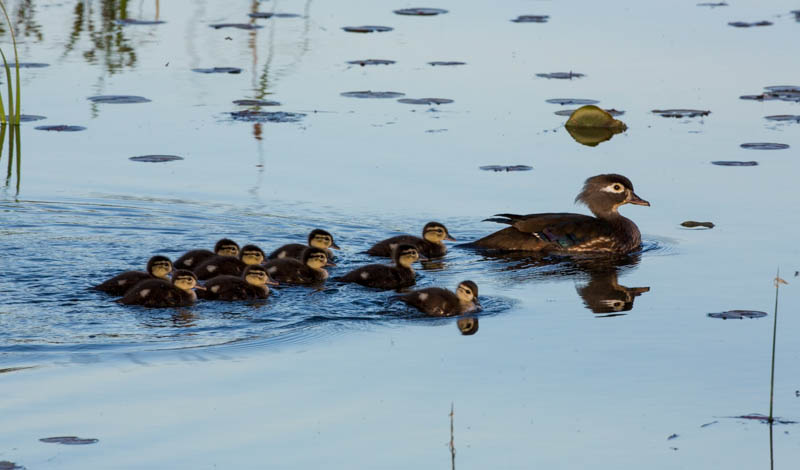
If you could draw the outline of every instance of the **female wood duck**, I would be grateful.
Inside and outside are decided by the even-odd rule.
[[[240,276],[248,265],[260,264],[264,262],[264,252],[257,245],[245,245],[241,250],[239,257],[215,255],[198,265],[193,271],[200,280],[206,280],[221,275]]]
[[[214,252],[207,250],[191,250],[180,257],[174,264],[176,269],[185,269],[192,270],[208,259],[214,256],[230,256],[237,257],[239,254],[239,245],[232,240],[224,238],[215,243]]]
[[[117,302],[128,305],[140,305],[153,308],[184,307],[192,305],[196,301],[197,297],[193,289],[198,288],[196,276],[189,270],[176,270],[173,275],[171,283],[162,279],[151,279],[142,281],[132,288]]]
[[[433,287],[417,290],[407,294],[392,297],[392,299],[399,300],[412,306],[429,315],[436,316],[454,316],[479,311],[481,307],[478,298],[478,286],[473,282],[468,280],[460,283],[455,293],[446,289]]]
[[[321,283],[328,278],[328,272],[323,268],[326,266],[336,266],[328,262],[325,250],[318,248],[309,247],[305,249],[302,257],[302,261],[294,258],[283,258],[271,260],[264,264],[270,277],[276,281],[291,284],[299,284],[304,285]]]
[[[586,204],[595,217],[570,213],[545,213],[524,215],[508,214],[499,214],[487,220],[512,225],[481,239],[469,245],[483,248],[507,251],[532,251],[550,253],[567,253],[600,252],[622,254],[637,250],[641,243],[641,237],[638,227],[630,220],[617,213],[620,206],[627,203],[646,206],[651,204],[636,195],[629,179],[619,174],[605,174],[592,177],[586,180],[582,191],[574,201]]]
[[[443,224],[436,222],[429,222],[424,227],[422,233],[422,238],[410,235],[402,235],[389,238],[378,243],[365,252],[371,256],[391,257],[395,248],[402,244],[407,244],[415,246],[421,255],[428,258],[436,258],[443,257],[446,253],[446,247],[443,242],[445,240],[455,241]]]
[[[416,248],[411,245],[400,245],[395,249],[394,258],[394,266],[379,264],[372,264],[358,268],[340,277],[334,278],[334,280],[345,282],[352,282],[357,283],[363,286],[386,290],[389,289],[399,289],[411,286],[415,284],[415,274],[411,265],[419,259],[419,254]]]
[[[131,288],[141,281],[149,279],[167,279],[173,268],[173,264],[168,257],[158,255],[151,258],[146,265],[147,272],[137,271],[127,271],[111,278],[98,285],[92,288],[116,296],[122,296]]]
[[[278,283],[270,279],[265,267],[259,264],[251,264],[245,268],[241,277],[230,276],[228,275],[217,276],[209,280],[205,284],[205,290],[198,291],[198,297],[208,300],[216,300],[231,301],[261,299],[266,299],[270,292],[268,285],[277,285]]]
[[[333,259],[333,254],[329,248],[340,250],[339,246],[335,244],[333,237],[329,232],[321,229],[313,229],[308,236],[308,245],[304,245],[296,243],[284,245],[270,253],[268,257],[269,260],[284,258],[286,257],[301,260],[305,249],[311,247],[317,248],[325,250],[328,260]]]

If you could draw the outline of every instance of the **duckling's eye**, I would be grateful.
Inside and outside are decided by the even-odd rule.
[[[613,191],[619,192],[623,189],[621,185],[617,184],[613,185]]]

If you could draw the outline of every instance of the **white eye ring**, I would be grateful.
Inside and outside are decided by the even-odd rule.
[[[625,191],[625,186],[619,183],[614,183],[612,184],[607,186],[602,189],[602,190],[606,192],[617,193],[621,193]]]

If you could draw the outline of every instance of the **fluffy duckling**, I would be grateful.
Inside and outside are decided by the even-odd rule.
[[[208,300],[219,300],[230,301],[260,299],[266,299],[270,292],[268,285],[277,285],[278,283],[270,279],[265,267],[259,264],[251,264],[245,268],[241,277],[225,275],[215,277],[209,280],[205,284],[205,290],[201,290],[198,294],[198,297]]]
[[[196,276],[189,270],[176,270],[173,275],[171,283],[162,279],[150,279],[142,281],[132,288],[117,302],[128,305],[140,305],[153,308],[182,307],[190,306],[196,301],[197,297],[193,289],[198,288]]]
[[[180,257],[174,264],[176,269],[183,269],[192,270],[208,259],[214,256],[230,256],[237,257],[239,254],[239,245],[232,240],[224,238],[215,243],[214,252],[207,250],[191,250]]]
[[[167,279],[173,269],[173,265],[169,258],[159,255],[151,258],[146,265],[147,272],[137,271],[130,271],[124,272],[107,280],[100,284],[92,288],[116,296],[122,296],[131,288],[141,281],[149,279]]]
[[[444,240],[455,241],[443,224],[436,222],[429,222],[424,227],[422,233],[422,238],[410,235],[403,235],[392,237],[377,243],[365,252],[371,256],[391,257],[394,249],[401,244],[409,244],[415,246],[420,254],[428,258],[436,258],[443,257],[446,253],[447,249],[443,242]]]
[[[245,245],[241,250],[239,257],[229,256],[213,256],[197,266],[193,271],[200,280],[206,280],[221,275],[240,276],[248,265],[260,264],[264,262],[264,252],[257,245]]]
[[[363,286],[381,289],[397,289],[409,287],[415,284],[415,274],[411,265],[419,259],[419,252],[414,246],[405,244],[397,247],[394,253],[394,266],[379,264],[372,264],[358,268],[344,275],[333,279],[342,282],[353,282]]]
[[[340,250],[339,246],[335,244],[333,237],[329,232],[321,229],[313,229],[308,236],[308,245],[304,245],[296,243],[284,245],[270,253],[268,257],[269,260],[284,258],[294,258],[300,260],[305,249],[309,247],[319,248],[325,250],[328,260],[333,259],[333,254],[329,248]]]
[[[512,225],[470,244],[477,247],[507,251],[533,251],[547,253],[573,253],[594,252],[623,254],[638,250],[641,244],[641,235],[635,223],[619,214],[618,209],[621,205],[630,204],[649,206],[650,204],[635,194],[631,181],[622,175],[614,174],[603,174],[586,179],[582,192],[574,200],[586,205],[595,217],[580,214],[566,213],[545,213],[524,215],[510,214],[501,214],[486,220]]]
[[[264,264],[270,277],[276,281],[291,284],[313,284],[320,283],[327,279],[329,273],[323,268],[326,266],[336,266],[328,262],[325,250],[318,248],[309,247],[305,249],[302,257],[302,261],[294,258],[283,258],[271,260]]]
[[[429,315],[436,316],[454,316],[479,311],[481,307],[478,298],[478,286],[473,282],[468,280],[460,283],[455,293],[443,288],[427,288],[414,291],[410,293],[393,297],[393,299],[402,301]]]

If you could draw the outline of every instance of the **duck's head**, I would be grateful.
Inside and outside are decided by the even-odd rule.
[[[225,238],[218,241],[215,246],[214,251],[216,255],[223,256],[228,256],[239,257],[239,245],[235,241]]]
[[[168,257],[158,255],[150,258],[147,264],[147,272],[156,278],[167,279],[169,274],[173,271],[173,267],[172,263]]]
[[[278,282],[271,280],[265,267],[259,264],[252,264],[246,267],[242,275],[243,279],[249,284],[256,286],[278,285]]]
[[[176,287],[187,292],[191,292],[193,288],[197,288],[197,278],[195,274],[191,271],[187,270],[176,270],[172,276],[172,284]]]
[[[473,303],[479,306],[478,295],[478,286],[474,282],[469,280],[465,280],[459,284],[456,290],[456,294],[459,300],[463,303]]]
[[[302,262],[311,268],[319,270],[327,266],[335,266],[335,264],[328,262],[326,251],[323,249],[311,247],[303,251]]]
[[[649,206],[649,202],[642,199],[635,194],[633,186],[630,180],[624,176],[617,174],[602,174],[586,179],[582,192],[576,197],[575,202],[584,203],[597,217],[616,215],[619,207],[624,204],[631,204]]]
[[[436,222],[429,222],[424,226],[423,231],[423,238],[428,241],[436,243],[440,243],[444,240],[457,241],[449,233],[447,229],[443,224]]]
[[[403,244],[396,247],[393,254],[393,258],[396,264],[409,269],[413,263],[419,260],[420,257],[417,248],[412,245]]]
[[[246,245],[242,247],[240,257],[241,261],[248,265],[257,265],[263,263],[265,255],[262,249],[255,245]]]
[[[330,233],[324,230],[320,229],[316,229],[311,231],[308,237],[308,245],[311,247],[323,249],[323,250],[331,248],[336,249],[340,249],[338,245],[335,244],[333,237]]]

